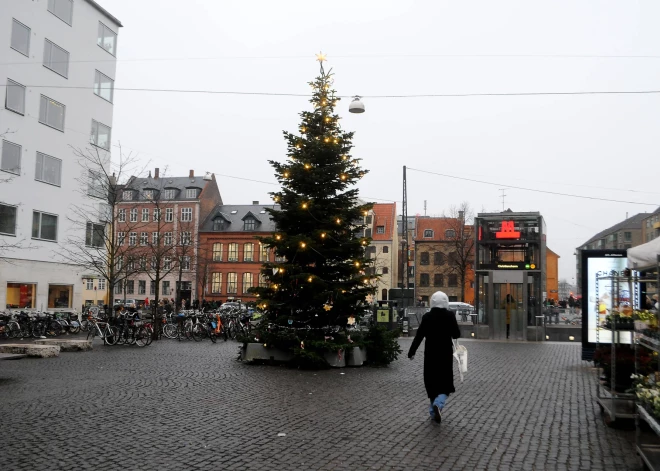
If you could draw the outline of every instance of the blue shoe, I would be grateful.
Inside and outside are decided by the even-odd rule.
[[[435,414],[433,404],[430,404],[429,407],[429,413],[430,417],[434,419],[435,418]]]

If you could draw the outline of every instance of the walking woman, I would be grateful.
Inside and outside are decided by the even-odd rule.
[[[424,315],[408,353],[408,357],[412,360],[423,339],[426,338],[424,357],[424,384],[430,401],[429,414],[436,422],[440,423],[442,411],[448,396],[455,391],[453,380],[453,350],[452,339],[460,338],[460,332],[455,315],[452,311],[448,310],[449,302],[447,295],[443,291],[438,291],[432,295],[430,303],[432,309]]]
[[[508,340],[510,335],[511,313],[512,305],[515,305],[515,301],[511,294],[507,294],[504,302],[502,306],[506,313],[506,337]]]

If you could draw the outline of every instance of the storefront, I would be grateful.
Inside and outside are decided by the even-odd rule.
[[[494,339],[529,340],[544,340],[542,312],[542,302],[546,295],[545,265],[546,261],[546,237],[544,220],[539,212],[516,213],[507,211],[502,213],[481,213],[475,218],[476,244],[476,262],[475,266],[476,290],[475,302],[480,326],[479,336]],[[539,329],[535,329],[538,321]]]

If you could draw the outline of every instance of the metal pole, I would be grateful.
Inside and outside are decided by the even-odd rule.
[[[403,229],[404,244],[402,256],[404,261],[404,288],[409,289],[408,254],[408,223],[407,200],[407,188],[406,167],[404,164],[403,169],[403,190],[402,209]]]

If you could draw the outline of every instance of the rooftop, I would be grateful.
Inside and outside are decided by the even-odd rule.
[[[175,197],[169,199],[179,201],[196,201],[199,197],[199,191],[195,197],[188,197],[185,190],[188,189],[194,189],[203,190],[207,184],[213,181],[200,176],[184,177],[166,177],[154,178],[150,176],[143,178],[132,177],[127,184],[122,187],[123,191],[130,190],[134,191],[133,198],[129,201],[150,201],[154,199],[145,197],[144,190],[154,190],[158,191],[169,190],[176,190]]]
[[[220,233],[235,232],[246,232],[244,228],[245,220],[251,218],[256,220],[255,229],[247,232],[257,232],[270,233],[275,232],[276,228],[274,223],[266,211],[266,207],[277,210],[281,209],[279,205],[217,205],[203,222],[200,227],[200,232],[216,232]],[[220,221],[220,224],[214,224],[215,220]]]
[[[115,17],[112,15],[94,0],[87,0],[88,3],[96,9],[103,14],[109,19],[114,22],[117,26],[122,27],[123,27],[122,23]]]
[[[375,241],[393,240],[394,236],[394,230],[396,226],[396,203],[375,203],[373,207],[374,218],[373,223],[374,228],[380,226],[384,226],[384,232],[379,234],[377,230],[372,231],[372,239]]]
[[[601,239],[612,233],[617,232],[621,230],[628,229],[641,229],[641,223],[644,219],[650,215],[649,213],[639,213],[608,228],[598,233],[584,243],[579,246],[584,248],[584,246]]]

